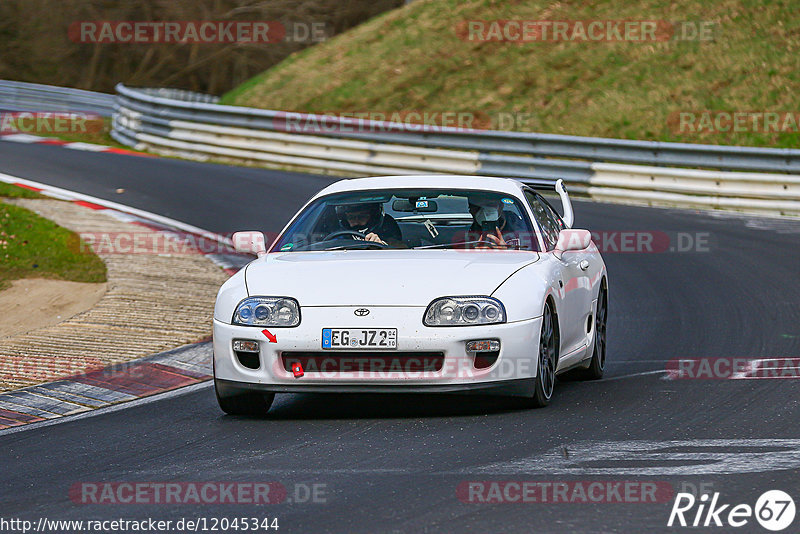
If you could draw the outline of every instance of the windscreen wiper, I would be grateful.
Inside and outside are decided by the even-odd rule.
[[[386,246],[380,243],[371,241],[355,241],[346,244],[328,248],[322,249],[327,251],[336,250],[342,250],[355,249],[353,250],[374,248],[383,249],[387,248]]]
[[[414,250],[428,249],[447,248],[464,245],[473,245],[477,244],[496,245],[496,244],[490,241],[486,240],[478,240],[474,241],[469,241],[431,245],[413,247]]]

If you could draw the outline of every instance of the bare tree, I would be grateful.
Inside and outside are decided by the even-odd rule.
[[[106,0],[2,0],[0,4],[0,78],[68,86],[109,92],[117,82],[138,86],[169,86],[216,94],[220,94],[278,63],[289,55],[315,43],[313,39],[301,40],[291,33],[293,29],[307,30],[314,23],[330,37],[383,12],[401,5],[403,0],[192,0],[127,0],[123,2],[110,2]],[[91,43],[70,37],[69,30],[83,21],[279,21],[288,32],[288,38],[272,43]]]

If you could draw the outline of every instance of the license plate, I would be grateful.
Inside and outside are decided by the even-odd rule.
[[[361,328],[342,328],[338,329],[330,328],[325,328],[322,332],[322,349],[375,350],[392,350],[397,348],[397,328],[359,329]]]

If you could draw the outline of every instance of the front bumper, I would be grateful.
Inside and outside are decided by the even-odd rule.
[[[455,327],[426,327],[421,323],[425,307],[371,307],[368,317],[356,317],[353,312],[359,307],[303,307],[301,324],[294,328],[267,328],[277,338],[274,343],[262,333],[263,328],[235,326],[214,320],[213,336],[215,377],[219,386],[227,385],[228,390],[247,388],[254,390],[282,392],[297,391],[453,391],[507,385],[514,389],[513,381],[536,376],[540,318],[502,324]],[[391,357],[392,352],[442,352],[445,364],[438,370],[413,371],[401,370],[372,371],[358,368],[341,368],[334,372],[312,371],[299,378],[285,369],[282,354],[286,352],[318,352],[333,357],[342,351],[321,349],[322,328],[398,328],[397,350],[380,353]],[[487,368],[475,368],[475,354],[465,352],[466,341],[497,338],[501,346],[495,362]],[[252,340],[258,342],[260,366],[256,369],[244,367],[234,352],[232,344],[234,339]]]
[[[217,379],[215,385],[218,394],[222,397],[233,396],[250,392],[273,393],[362,393],[366,394],[383,393],[427,393],[431,394],[440,393],[456,393],[488,394],[516,396],[531,396],[534,391],[534,385],[527,379],[519,379],[484,382],[449,384],[430,384],[426,383],[409,385],[401,384],[310,384],[260,384]]]

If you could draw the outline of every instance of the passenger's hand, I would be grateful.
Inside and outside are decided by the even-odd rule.
[[[488,241],[492,244],[488,245],[493,248],[508,248],[508,246],[499,228],[495,228],[495,233],[486,233],[484,240]]]
[[[379,236],[373,232],[371,233],[370,233],[365,236],[365,240],[368,241],[380,243],[384,245],[387,245],[387,243],[379,238]]]

